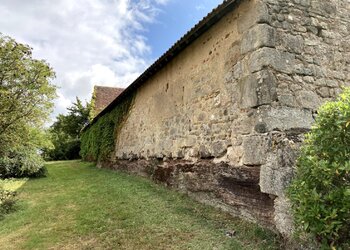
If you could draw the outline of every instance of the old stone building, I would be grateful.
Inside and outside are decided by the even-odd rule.
[[[291,230],[291,222],[284,191],[293,176],[293,166],[303,135],[312,125],[318,107],[325,101],[336,96],[350,80],[350,4],[348,0],[230,0],[224,2],[210,13],[151,66],[104,110],[94,120],[85,130],[91,129],[97,121],[116,107],[126,98],[133,96],[133,102],[115,137],[115,149],[108,160],[100,162],[102,166],[120,169],[147,176],[190,195],[201,201],[221,208],[231,213],[275,229],[288,236]]]

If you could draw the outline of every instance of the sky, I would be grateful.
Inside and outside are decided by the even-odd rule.
[[[56,78],[53,82],[58,88],[58,97],[55,101],[55,107],[52,118],[61,113],[65,113],[77,96],[82,100],[90,101],[94,85],[121,87],[126,87],[191,28],[214,8],[222,2],[222,0],[54,0],[0,0],[0,32],[13,38],[22,43],[30,45],[33,49],[33,58],[46,60],[56,73]]]

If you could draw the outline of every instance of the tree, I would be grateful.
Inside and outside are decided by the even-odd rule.
[[[51,82],[55,76],[53,69],[43,60],[39,60],[32,58],[32,48],[26,45],[17,42],[13,39],[0,33],[0,142],[0,160],[6,161],[15,158],[19,151],[24,150],[32,155],[37,155],[38,150],[46,145],[47,141],[42,134],[43,125],[46,122],[53,107],[53,100],[56,96],[56,88]]]
[[[50,127],[54,130],[57,131],[61,131],[73,138],[78,138],[80,137],[80,133],[83,127],[89,122],[90,104],[88,103],[87,102],[84,106],[81,100],[77,97],[76,98],[76,102],[71,105],[73,106],[68,107],[67,110],[69,111],[67,115],[59,114],[56,118],[56,122]]]
[[[45,151],[46,158],[52,160],[65,160],[81,158],[79,154],[80,148],[80,133],[82,129],[89,121],[89,115],[91,106],[89,103],[83,104],[79,98],[76,98],[76,102],[72,104],[72,106],[68,108],[68,115],[59,114],[56,118],[56,122],[50,127],[50,133],[52,142],[55,148],[50,150]]]

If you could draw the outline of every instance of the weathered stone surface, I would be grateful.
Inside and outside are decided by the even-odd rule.
[[[259,122],[255,125],[254,130],[258,133],[266,133],[267,131],[267,127],[266,123],[262,122]]]
[[[289,74],[293,72],[293,68],[295,64],[295,55],[288,52],[284,52],[277,50],[273,48],[264,47],[260,49],[253,52],[249,59],[248,66],[249,72],[253,73],[261,70],[265,68],[271,67],[276,70],[280,72]]]
[[[243,108],[249,108],[258,106],[259,100],[258,101],[257,90],[257,80],[255,76],[253,75],[248,75],[240,80],[239,82],[240,100],[240,107]]]
[[[227,150],[227,157],[228,161],[226,161],[232,164],[237,166],[242,165],[241,161],[243,154],[243,148],[240,146],[236,146],[234,147],[229,147]]]
[[[270,107],[259,107],[259,117],[262,121],[266,123],[267,129],[269,131],[277,130],[282,131],[294,129],[309,129],[313,123],[314,119],[311,111],[305,110],[299,108],[281,107],[274,108]]]
[[[321,100],[318,95],[315,92],[311,91],[303,90],[301,91],[296,93],[296,99],[300,104],[301,107],[314,110],[317,110],[321,104]]]
[[[285,189],[289,184],[293,176],[293,171],[290,169],[284,168],[286,169],[281,169],[275,168],[269,164],[268,164],[261,166],[261,170],[260,177],[261,175],[260,186],[262,192],[275,195],[278,196],[283,195],[285,191]],[[267,158],[269,159],[267,160],[277,160],[275,159]]]
[[[275,206],[274,204],[275,214],[274,219],[277,229],[283,236],[287,238],[291,238],[294,231],[294,226],[291,206],[289,201],[286,197],[282,196],[275,198]]]
[[[226,143],[222,141],[218,141],[213,144],[213,156],[216,157],[220,157],[224,155],[227,151],[227,147]]]
[[[244,32],[241,44],[241,54],[246,54],[246,53],[262,47],[274,47],[276,44],[276,36],[275,29],[270,26],[266,24],[259,24],[255,26],[254,26],[249,30],[245,33]]]
[[[278,95],[279,102],[282,106],[293,107],[298,107],[298,105],[296,99],[294,95],[290,93],[282,93]]]
[[[279,196],[283,196],[285,189],[289,184],[294,174],[293,170],[293,166],[297,157],[297,150],[299,146],[301,139],[300,134],[303,132],[299,131],[289,132],[291,134],[286,134],[279,132],[273,132],[271,135],[271,144],[273,145],[267,155],[266,165],[261,166],[260,175],[260,187],[262,192]]]
[[[291,34],[282,33],[281,38],[281,42],[288,52],[299,54],[303,53],[304,45],[303,37],[299,35],[296,36]]]
[[[206,159],[204,158],[210,158],[211,156],[211,155],[208,148],[204,145],[200,145],[199,148],[199,154],[200,158]]]
[[[268,12],[268,8],[266,4],[262,1],[254,1],[256,2],[252,5],[248,6],[245,8],[250,8],[249,11],[251,13],[250,15],[246,15],[242,13],[239,17],[237,22],[238,26],[238,30],[241,34],[242,33],[246,31],[251,27],[256,24],[261,23],[269,23],[271,19],[271,17]]]
[[[235,135],[239,134],[240,135],[247,135],[251,133],[252,131],[252,125],[254,122],[254,117],[245,116],[241,115],[243,116],[237,119],[232,123],[232,128],[234,136]]]
[[[265,136],[259,135],[254,135],[252,136],[247,136],[243,137],[243,145],[242,143],[243,151],[243,164],[246,165],[252,166],[253,165],[261,165],[265,163],[266,161],[266,153],[268,152],[269,146],[269,138]]]
[[[262,105],[266,104],[270,104],[277,99],[276,86],[276,80],[272,73],[266,70],[263,71],[244,77],[239,81],[240,99],[240,104],[241,108],[253,108]]]

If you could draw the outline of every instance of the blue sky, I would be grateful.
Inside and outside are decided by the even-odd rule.
[[[172,0],[162,7],[161,12],[159,13],[155,22],[148,25],[149,32],[146,33],[147,41],[152,49],[151,57],[154,59],[160,56],[168,49],[183,35],[188,31],[214,8],[219,5],[222,1],[218,0]]]
[[[58,97],[55,102],[54,118],[58,113],[65,113],[67,108],[77,96],[83,100],[91,100],[93,85],[100,85],[120,87],[126,87],[134,80],[151,64],[176,42],[183,35],[222,1],[218,0],[63,0],[48,0],[0,0],[0,32],[14,38],[19,42],[29,44],[33,49],[33,57],[40,59],[44,59],[53,67],[57,76],[54,82],[58,87]]]

